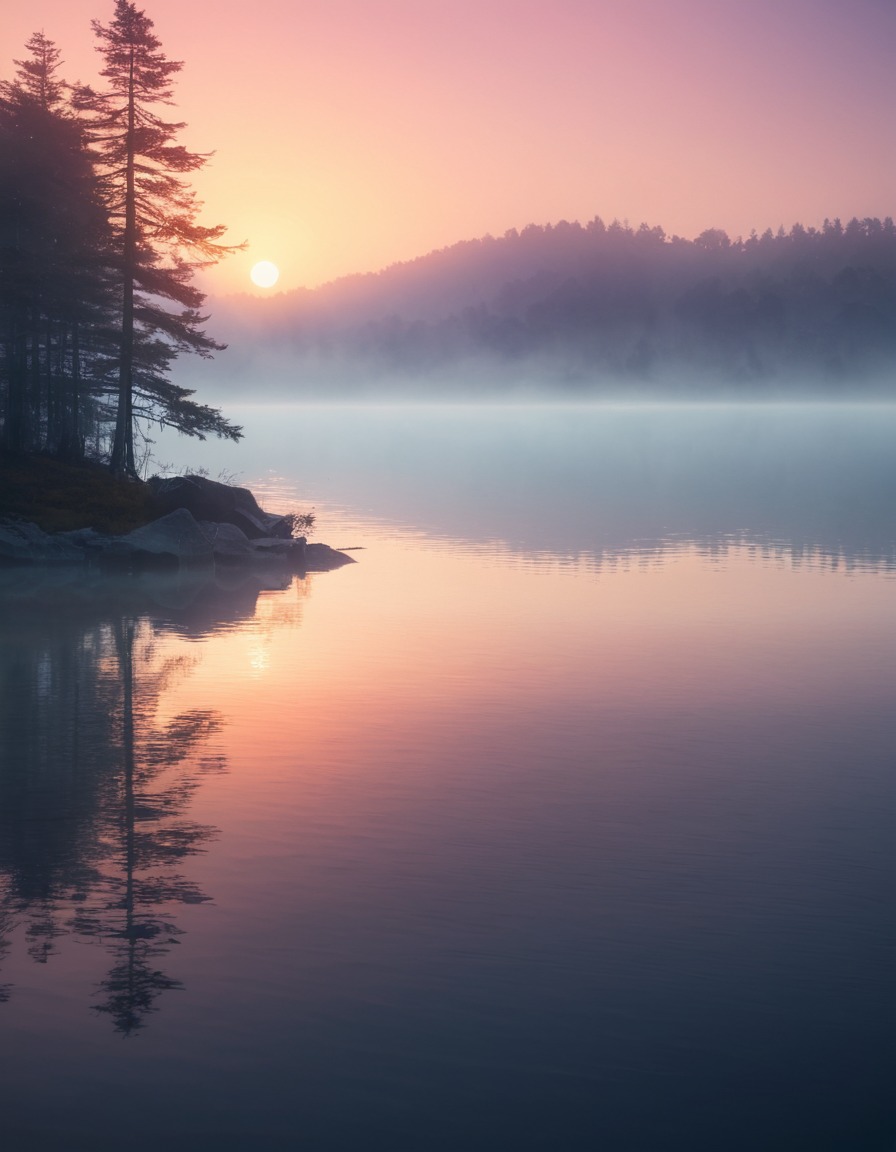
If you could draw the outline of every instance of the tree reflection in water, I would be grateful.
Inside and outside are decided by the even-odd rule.
[[[109,1015],[117,1031],[128,1036],[142,1027],[162,992],[182,987],[164,968],[164,958],[181,935],[175,919],[178,905],[204,903],[211,898],[182,871],[186,860],[207,847],[217,830],[188,818],[191,801],[204,776],[225,770],[224,757],[214,746],[223,718],[212,710],[193,710],[159,721],[161,699],[169,706],[178,682],[189,674],[196,660],[172,655],[166,632],[205,636],[222,623],[253,616],[259,587],[242,587],[216,600],[200,587],[192,596],[158,588],[152,608],[134,586],[99,589],[100,594],[78,599],[50,582],[43,594],[0,595],[0,966],[21,933],[34,962],[45,963],[58,953],[60,938],[74,936],[103,944],[113,961],[100,986],[95,1011]],[[14,991],[0,979],[0,1003]]]
[[[202,850],[215,830],[183,818],[203,771],[220,768],[220,761],[195,755],[203,743],[217,732],[221,719],[211,711],[182,714],[161,728],[154,724],[154,714],[161,692],[185,669],[182,660],[167,660],[158,665],[154,657],[154,631],[148,622],[124,618],[115,621],[112,630],[120,688],[118,707],[112,717],[118,739],[116,760],[120,766],[101,817],[101,880],[94,889],[95,896],[73,917],[72,928],[80,934],[102,938],[116,960],[102,984],[102,1000],[97,1009],[110,1015],[118,1031],[128,1034],[141,1026],[160,992],[180,987],[180,982],[167,976],[157,965],[180,935],[169,909],[179,903],[200,903],[210,898],[175,869],[185,858]]]
[[[5,889],[0,902],[0,966],[10,950],[9,934],[12,928],[11,917],[9,911],[9,903]],[[0,982],[0,1005],[9,999],[11,988],[9,984]]]

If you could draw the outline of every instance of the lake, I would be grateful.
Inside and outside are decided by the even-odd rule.
[[[316,511],[315,538],[350,551],[356,564],[304,577],[130,579],[0,571],[0,1132],[3,1149],[522,1150],[867,1152],[896,1148],[894,944],[896,937],[896,408],[880,407],[533,407],[228,408],[247,433],[241,446],[158,439],[155,463],[196,467],[252,487],[270,510]]]

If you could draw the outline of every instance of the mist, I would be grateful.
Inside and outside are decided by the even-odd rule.
[[[268,405],[237,407],[232,414],[245,427],[245,440],[236,446],[210,440],[201,445],[164,435],[152,446],[156,461],[175,469],[202,467],[263,489],[279,477],[290,477],[303,508],[322,502],[477,545],[497,544],[524,555],[547,554],[593,562],[691,543],[718,550],[743,543],[848,565],[893,566],[892,504],[896,489],[896,407],[889,405],[651,405],[478,404],[474,405]]]
[[[361,399],[580,399],[892,398],[896,366],[896,227],[889,218],[825,222],[820,229],[800,225],[735,240],[711,227],[692,240],[667,236],[660,226],[565,222],[461,243],[375,274],[347,277],[315,289],[259,297],[228,297],[213,304],[215,334],[230,346],[213,364],[186,365],[181,379],[220,402],[250,395],[282,400]]]

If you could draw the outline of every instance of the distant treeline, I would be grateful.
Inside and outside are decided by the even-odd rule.
[[[659,226],[564,222],[459,244],[376,274],[342,279],[313,291],[304,290],[255,303],[249,328],[232,313],[242,340],[260,336],[325,371],[327,366],[364,365],[371,374],[447,380],[460,366],[475,364],[496,370],[495,380],[510,382],[518,371],[570,389],[685,384],[701,389],[743,389],[787,385],[838,392],[880,386],[896,365],[896,225],[889,219],[825,220],[821,229],[799,225],[733,240],[719,229],[708,229],[692,240],[667,236]]]
[[[154,107],[171,104],[173,78],[182,66],[165,58],[148,17],[127,0],[117,0],[110,24],[92,23],[103,63],[101,91],[66,82],[59,76],[60,50],[41,32],[31,37],[10,81],[0,81],[0,450],[18,453],[41,451],[76,459],[86,455],[107,459],[116,473],[136,473],[134,434],[141,420],[171,425],[188,434],[239,437],[239,430],[170,379],[171,364],[182,351],[208,357],[221,346],[204,333],[203,296],[190,282],[195,268],[212,263],[231,249],[219,242],[224,228],[202,226],[196,222],[197,204],[185,177],[207,159],[174,143],[182,125],[159,119]]]

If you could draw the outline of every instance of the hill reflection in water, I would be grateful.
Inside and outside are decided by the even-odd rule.
[[[538,426],[526,415],[503,449],[465,413],[424,424],[393,412],[378,448],[377,416],[339,442],[328,413],[278,432],[294,466],[265,445],[274,496],[303,505],[331,484],[336,508],[321,506],[321,536],[333,545],[364,544],[358,564],[279,588],[223,592],[180,583],[60,588],[59,577],[5,576],[0,603],[0,939],[3,1134],[19,1148],[132,1148],[279,1149],[416,1149],[686,1148],[691,1152],[887,1147],[892,1127],[893,746],[896,741],[896,596],[888,506],[893,470],[886,420],[827,425],[830,442],[781,455],[690,448],[697,460],[652,472],[613,443],[573,420],[569,452],[536,451]],[[418,488],[408,472],[411,457],[429,457]],[[516,462],[502,486],[493,461]]]
[[[473,543],[500,543],[519,553],[586,560],[691,543],[712,549],[742,542],[850,563],[894,566],[893,509],[896,493],[896,405],[758,405],[705,406],[495,406],[245,407],[237,413],[247,429],[247,444],[236,451],[209,443],[198,448],[164,440],[158,452],[162,458],[226,469],[241,468],[241,477],[276,506],[332,505],[433,536]]]

